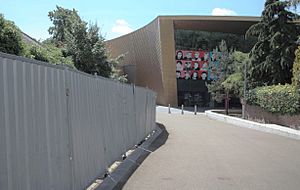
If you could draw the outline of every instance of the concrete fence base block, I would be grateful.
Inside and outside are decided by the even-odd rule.
[[[162,132],[162,130],[157,126],[155,130],[155,133],[140,146],[133,151],[117,168],[115,171],[110,174],[110,176],[106,177],[100,185],[96,190],[115,190],[122,189],[122,188],[127,181],[134,172],[147,157],[152,152],[148,150],[151,149],[151,145],[155,142]]]
[[[231,124],[235,126],[248,128],[257,130],[265,132],[279,135],[284,136],[286,137],[300,140],[300,131],[286,127],[274,124],[264,124],[251,121],[243,119],[225,115],[213,112],[213,110],[207,110],[209,111],[205,111],[205,115],[210,118],[213,119],[227,123]]]

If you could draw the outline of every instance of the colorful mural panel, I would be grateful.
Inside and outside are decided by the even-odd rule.
[[[220,62],[220,60],[222,56],[221,52],[214,50],[210,52],[201,50],[199,51],[181,50],[177,50],[175,60],[176,58],[176,73],[177,79],[194,80],[204,80],[213,81],[217,80],[221,77],[222,73],[222,66]]]

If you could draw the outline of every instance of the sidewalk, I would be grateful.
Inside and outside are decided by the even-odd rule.
[[[222,114],[217,113],[212,110],[207,110],[206,112],[205,110],[205,115],[210,118],[215,120],[220,121],[240,127],[244,127],[269,133],[270,133],[283,136],[300,140],[300,131],[298,130],[292,129],[288,127],[278,125],[274,124],[265,124],[252,121],[240,118],[229,116]]]

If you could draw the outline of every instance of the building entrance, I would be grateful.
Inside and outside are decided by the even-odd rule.
[[[218,80],[221,76],[222,72],[222,66],[220,63],[221,53],[216,50],[210,51],[212,52],[201,50],[196,51],[186,50],[177,50],[176,53],[176,72],[177,80],[178,100],[178,104],[186,106],[192,106],[196,105],[202,107],[207,107],[210,100],[208,92],[207,85],[212,81]]]
[[[203,81],[185,80],[177,79],[177,89],[178,93],[177,94],[178,100],[178,104],[179,106],[183,105],[186,107],[188,107],[196,105],[199,107],[207,107],[209,106],[210,98],[209,94],[207,90],[206,83]]]
[[[181,105],[188,106],[192,106],[197,105],[203,107],[209,106],[210,98],[207,88],[207,84],[220,79],[223,73],[222,56],[223,56],[219,46],[222,41],[225,41],[228,49],[232,49],[244,52],[249,52],[256,40],[245,40],[243,35],[234,34],[218,32],[212,32],[191,30],[177,29],[175,32],[175,48],[176,52],[175,56],[176,66],[177,86],[178,92],[177,90],[178,103],[180,107]]]

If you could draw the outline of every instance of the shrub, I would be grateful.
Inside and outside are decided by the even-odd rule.
[[[293,66],[293,73],[292,84],[296,86],[297,86],[298,89],[300,89],[300,45],[297,50],[295,52],[295,60]]]
[[[258,105],[257,102],[257,98],[256,94],[257,92],[257,88],[253,89],[252,89],[247,92],[245,97],[247,102],[247,104],[254,105]]]
[[[247,102],[248,104],[257,105],[268,111],[272,113],[288,114],[292,115],[293,114],[299,113],[300,109],[299,104],[300,97],[299,93],[295,87],[296,86],[285,84],[287,85],[275,85],[271,86],[259,87],[249,91],[246,97],[247,98]]]
[[[24,56],[29,58],[41,61],[48,62],[49,62],[48,53],[44,48],[36,46],[37,45],[26,45],[25,47],[25,51]]]
[[[2,14],[0,14],[0,51],[6,53],[18,55],[22,55],[21,54],[23,50],[23,45],[22,41],[21,34],[20,30],[18,28],[13,22],[6,20]]]
[[[238,72],[233,74],[232,74],[228,76],[226,80],[221,84],[225,90],[230,92],[234,95],[238,97],[243,97],[243,87],[244,85],[243,80],[244,82],[242,73]]]
[[[54,65],[62,64],[67,65],[71,67],[74,67],[71,56],[65,57],[63,54],[63,50],[64,49],[55,47],[53,44],[47,44],[45,43],[41,46],[26,44],[24,50],[24,55],[22,56],[37,60],[47,62],[51,64],[56,64]]]

